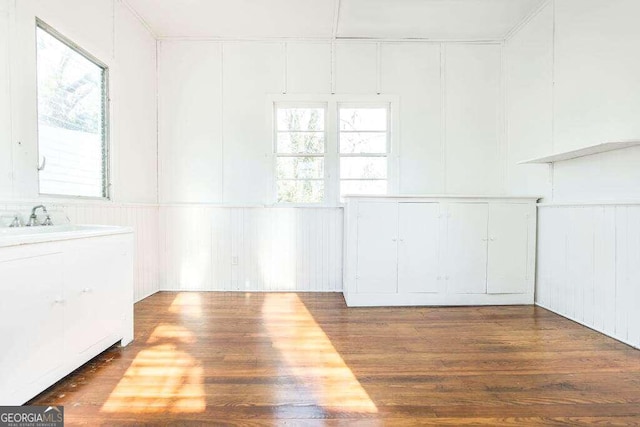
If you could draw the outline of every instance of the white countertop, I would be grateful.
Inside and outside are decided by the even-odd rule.
[[[133,227],[98,225],[68,225],[9,228],[0,228],[0,247],[5,247],[37,243],[76,239],[119,234],[133,233]]]

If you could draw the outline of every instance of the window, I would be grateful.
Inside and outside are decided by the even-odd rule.
[[[108,194],[107,141],[107,77],[108,71],[106,67],[43,23],[38,22],[36,32],[37,45],[38,135],[38,146],[40,159],[39,185],[41,194],[107,198]]]
[[[278,203],[322,203],[325,196],[325,154],[326,150],[325,123],[325,107],[288,107],[276,105],[275,148],[277,199]]]
[[[354,107],[343,104],[339,106],[339,143],[340,171],[340,194],[386,194],[388,186],[388,156],[389,152],[388,115],[389,106],[361,107]]]

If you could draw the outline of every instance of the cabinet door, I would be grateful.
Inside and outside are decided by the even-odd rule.
[[[68,300],[65,322],[65,346],[69,357],[73,357],[84,352],[119,330],[120,313],[122,305],[120,296],[123,284],[116,281],[118,271],[121,267],[122,250],[116,237],[107,236],[75,241],[65,254],[68,273],[65,282],[65,292]],[[84,319],[80,323],[77,319]]]
[[[494,294],[525,293],[527,286],[527,273],[529,237],[529,225],[531,220],[531,206],[526,204],[495,203],[489,206],[489,241],[488,264],[487,292]]]
[[[63,361],[63,330],[64,306],[62,256],[58,253],[42,255],[26,255],[22,258],[0,260],[0,333],[3,343],[0,352],[0,401],[6,404],[24,398],[23,391],[42,378],[61,366]]]
[[[447,265],[445,277],[448,293],[462,293],[467,294],[486,293],[487,265],[487,233],[488,207],[486,203],[453,203],[448,205],[447,224]]]
[[[360,202],[358,206],[357,241],[357,267],[356,280],[358,293],[397,293],[397,244],[398,222],[398,204],[386,202]]]
[[[438,274],[439,228],[439,203],[400,203],[398,207],[399,229],[398,264],[398,292],[403,293],[423,293],[438,292],[439,288],[437,278]]]

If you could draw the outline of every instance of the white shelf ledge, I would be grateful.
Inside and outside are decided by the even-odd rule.
[[[570,151],[559,153],[552,155],[518,162],[518,164],[542,164],[551,163],[568,160],[591,155],[627,148],[635,146],[640,146],[640,140],[638,141],[631,141],[609,142],[602,143]]]

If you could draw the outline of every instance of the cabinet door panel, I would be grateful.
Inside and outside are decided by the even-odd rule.
[[[0,262],[0,311],[2,318],[0,325],[0,334],[3,340],[3,346],[0,352],[0,401],[9,402],[13,401],[15,392],[30,385],[60,366],[63,361],[63,327],[64,307],[62,257],[58,252],[48,255],[36,256]]]
[[[487,292],[493,294],[526,293],[527,271],[529,236],[529,224],[532,219],[530,215],[531,205],[521,204],[498,203],[489,205],[489,239]]]
[[[358,251],[356,280],[358,293],[397,293],[397,243],[398,221],[398,207],[397,203],[360,202],[358,208],[358,235],[357,239]]]
[[[439,291],[437,278],[438,272],[439,230],[439,205],[435,203],[400,203],[398,207],[399,212],[398,281],[398,289],[400,293],[406,292],[411,293],[430,293]]]
[[[65,292],[68,298],[67,313],[65,325],[66,350],[71,358],[83,352],[118,330],[119,324],[110,319],[119,319],[119,315],[122,305],[119,295],[124,284],[117,281],[117,273],[121,266],[122,251],[117,238],[107,237],[102,237],[77,241],[67,252],[66,257],[68,276],[65,285]],[[79,323],[77,319],[85,319]]]
[[[447,270],[445,278],[447,283],[447,293],[486,293],[487,263],[487,232],[488,206],[484,203],[453,203],[448,206],[447,225]]]

